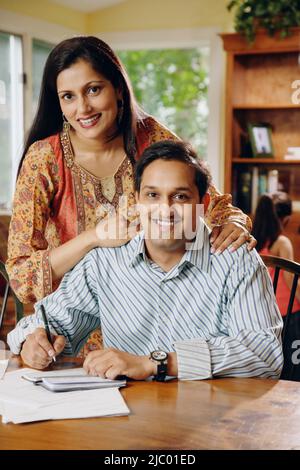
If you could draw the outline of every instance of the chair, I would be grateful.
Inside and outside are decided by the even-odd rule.
[[[295,351],[295,346],[293,349],[293,343],[296,339],[300,341],[300,311],[299,316],[292,313],[298,281],[300,274],[300,264],[296,262],[278,257],[266,255],[261,255],[262,259],[267,266],[275,269],[273,284],[274,292],[276,296],[276,293],[280,269],[281,270],[288,272],[294,275],[293,279],[292,288],[290,294],[286,316],[284,318],[284,326],[282,334],[284,361],[284,365],[280,379],[300,381],[300,364],[296,364],[292,359],[293,354]]]
[[[16,322],[18,322],[23,316],[24,312],[23,305],[17,297],[11,288],[9,283],[9,279],[8,275],[6,271],[5,264],[0,259],[0,275],[4,280],[6,284],[5,285],[3,300],[1,308],[0,317],[0,328],[1,328],[3,321],[7,305],[7,302],[9,294],[11,294],[13,298],[15,306]]]

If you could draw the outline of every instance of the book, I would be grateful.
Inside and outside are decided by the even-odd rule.
[[[300,159],[300,147],[289,147],[288,146],[287,151],[283,158],[286,160],[299,161]]]
[[[256,209],[258,201],[259,193],[259,171],[257,166],[254,166],[252,170],[251,197],[251,213],[255,213],[254,212]]]
[[[251,204],[252,182],[252,173],[249,169],[245,169],[238,174],[237,200],[237,204],[240,209],[245,213],[251,213]]]
[[[79,390],[103,389],[104,388],[121,387],[126,386],[126,380],[113,380],[97,378],[99,380],[93,380],[92,376],[86,379],[81,378],[80,381],[78,378],[72,377],[66,379],[61,377],[59,378],[44,378],[37,384],[52,392],[63,392]]]
[[[288,147],[287,150],[287,154],[296,155],[296,154],[300,155],[300,147]]]
[[[267,181],[267,172],[264,170],[263,170],[259,173],[258,186],[259,186],[258,189],[259,196],[260,196],[264,193],[266,193],[268,188]]]
[[[284,160],[293,161],[300,161],[300,154],[290,155],[292,154],[288,154],[284,155]]]
[[[87,390],[103,388],[121,387],[126,386],[126,379],[113,380],[97,377],[87,375],[85,371],[81,368],[78,369],[72,369],[52,372],[52,371],[37,373],[29,373],[23,375],[22,378],[33,383],[33,384],[38,385],[52,392],[63,392],[79,390]]]
[[[268,192],[271,193],[278,191],[278,170],[270,170],[268,171],[267,186]]]

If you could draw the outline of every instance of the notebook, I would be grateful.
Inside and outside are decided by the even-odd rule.
[[[126,386],[126,379],[118,380],[113,380],[90,376],[81,368],[76,369],[64,370],[52,372],[52,371],[37,373],[28,373],[23,375],[22,378],[46,389],[52,392],[63,392],[81,390],[87,390],[103,388],[121,387]]]

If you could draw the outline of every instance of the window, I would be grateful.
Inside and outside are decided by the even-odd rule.
[[[146,112],[154,116],[182,138],[191,142],[201,157],[207,159],[208,131],[208,97],[209,75],[209,47],[204,47],[184,49],[142,50],[120,51],[118,53],[128,72],[138,102]]]
[[[1,59],[0,64],[0,158],[1,162],[0,181],[0,209],[8,209],[11,204],[11,199],[14,188],[14,183],[19,159],[23,143],[23,74],[22,51],[22,46],[21,37],[14,35],[0,32],[0,55]]]
[[[32,119],[36,112],[38,103],[42,78],[43,71],[46,60],[49,54],[53,47],[53,45],[48,43],[33,39],[32,44]]]
[[[1,163],[0,182],[0,211],[10,210],[19,160],[21,155],[24,143],[24,106],[23,93],[24,84],[23,75],[22,40],[19,36],[12,34],[0,32],[0,55],[1,59],[0,64],[0,159]],[[33,119],[37,107],[39,96],[43,70],[46,59],[53,46],[47,43],[33,39],[32,42],[32,81],[31,100],[32,106],[29,115]]]

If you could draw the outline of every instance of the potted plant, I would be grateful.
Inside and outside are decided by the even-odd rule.
[[[235,10],[234,26],[236,31],[245,35],[248,42],[253,44],[257,29],[261,28],[265,29],[270,36],[273,36],[276,32],[280,32],[280,37],[284,38],[290,34],[290,27],[300,26],[300,0],[231,0],[227,6],[228,11]]]

